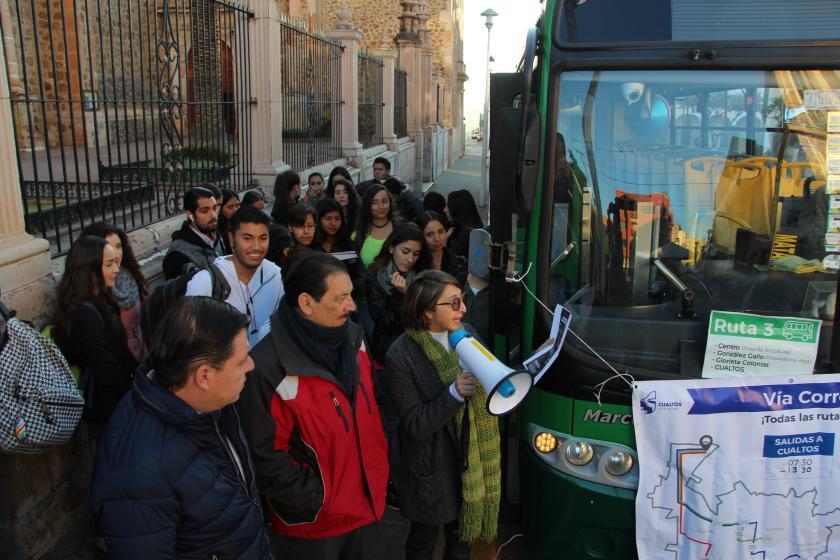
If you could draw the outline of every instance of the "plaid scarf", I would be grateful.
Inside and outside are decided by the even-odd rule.
[[[500,455],[500,440],[498,422],[487,410],[487,396],[479,383],[476,392],[465,404],[469,420],[469,436],[467,466],[462,475],[462,502],[460,516],[460,537],[462,541],[472,543],[479,539],[490,542],[496,537],[501,490]],[[428,331],[408,330],[407,335],[419,345],[435,369],[442,383],[447,387],[452,384],[461,370],[457,353],[452,349],[447,353],[442,345],[434,339]],[[461,434],[462,414],[457,414],[456,419],[456,433]]]

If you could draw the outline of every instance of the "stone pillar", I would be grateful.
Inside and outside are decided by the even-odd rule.
[[[251,145],[255,178],[260,185],[268,187],[273,186],[276,175],[289,168],[283,161],[283,145],[282,69],[280,58],[276,53],[281,47],[281,29],[277,2],[265,0],[250,0],[249,7],[254,14],[250,21],[250,41],[252,90],[257,102],[252,108]]]
[[[464,100],[465,82],[469,79],[466,73],[466,67],[462,60],[458,62],[457,83],[456,90],[453,97],[453,111],[455,115],[454,122],[455,126],[461,130],[459,138],[458,153],[459,157],[464,157],[465,153],[465,136],[466,132],[464,120]]]
[[[28,308],[34,311],[35,307],[16,305],[13,292],[52,274],[48,240],[34,237],[25,232],[25,227],[22,195],[16,155],[16,148],[11,108],[11,99],[7,76],[5,54],[4,50],[0,55],[0,287],[3,293],[3,300],[13,307],[17,307],[23,318],[32,319],[32,313],[27,313]]]
[[[383,109],[382,129],[383,141],[391,151],[396,150],[397,137],[394,130],[395,81],[395,71],[396,61],[398,54],[393,49],[375,51],[373,54],[383,61],[383,66],[382,101]]]
[[[358,138],[358,68],[359,44],[362,36],[362,32],[354,28],[350,16],[349,11],[344,4],[337,15],[338,21],[336,28],[327,32],[327,36],[337,41],[341,46],[341,98],[342,102],[341,115],[341,145],[344,156],[348,158],[348,164],[361,169],[363,147]]]

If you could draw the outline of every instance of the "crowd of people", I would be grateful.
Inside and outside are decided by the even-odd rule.
[[[102,549],[112,558],[366,559],[377,544],[377,523],[388,504],[411,522],[404,556],[410,560],[431,559],[439,531],[445,532],[446,559],[468,558],[471,542],[495,537],[500,494],[498,426],[487,414],[484,391],[450,348],[447,335],[465,325],[480,337],[488,335],[486,304],[469,305],[486,297],[486,279],[472,277],[467,269],[469,231],[484,226],[469,191],[427,194],[422,200],[391,172],[388,159],[376,158],[373,179],[355,186],[347,169],[338,166],[327,176],[310,173],[303,198],[300,175],[289,170],[276,177],[270,214],[259,190],[240,195],[208,184],[187,190],[183,198],[185,218],[162,263],[167,288],[182,292],[157,323],[144,316],[151,292],[124,231],[108,223],[89,224],[72,245],[58,289],[52,334],[68,361],[80,368],[86,418],[98,438],[90,501]]]

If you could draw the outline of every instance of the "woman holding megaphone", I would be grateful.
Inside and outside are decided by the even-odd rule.
[[[400,493],[401,513],[412,523],[405,545],[407,560],[432,559],[439,530],[443,528],[446,546],[445,560],[469,559],[470,544],[478,540],[492,541],[496,535],[500,494],[500,441],[497,420],[488,413],[487,397],[481,385],[471,373],[465,371],[449,341],[449,334],[465,327],[460,322],[466,310],[460,286],[455,278],[441,271],[427,270],[417,275],[407,289],[402,311],[406,332],[393,343],[386,356],[386,371],[389,389],[400,420]]]

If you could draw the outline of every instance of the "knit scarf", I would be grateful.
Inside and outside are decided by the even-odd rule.
[[[487,397],[480,383],[475,393],[465,404],[469,422],[469,438],[466,469],[462,474],[462,502],[460,514],[460,539],[471,544],[477,540],[491,541],[496,537],[501,491],[500,452],[500,438],[497,420],[487,411]],[[442,383],[447,387],[452,384],[461,370],[457,353],[452,349],[447,353],[442,345],[434,339],[427,330],[407,330],[407,335],[419,345],[435,369]],[[456,433],[461,434],[462,414],[457,414],[456,419]]]
[[[304,354],[333,374],[348,398],[353,404],[359,377],[359,372],[357,350],[350,335],[350,324],[349,320],[339,327],[327,327],[321,326],[307,319],[296,310],[291,308],[284,297],[278,306],[277,312],[281,323],[292,340]]]

